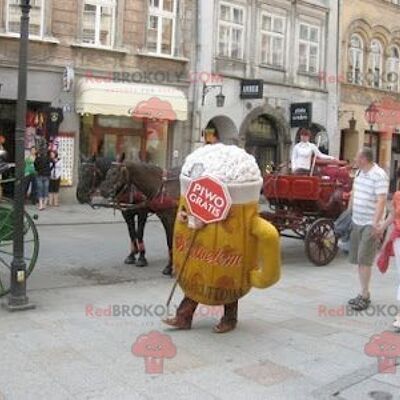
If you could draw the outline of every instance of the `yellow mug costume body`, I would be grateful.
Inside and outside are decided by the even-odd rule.
[[[189,228],[187,223],[177,218],[174,234],[173,256],[175,271],[178,277],[179,284],[187,297],[200,303],[210,305],[219,305],[233,303],[248,293],[252,287],[261,288],[266,288],[276,283],[280,277],[280,241],[278,232],[271,224],[259,217],[258,203],[262,180],[250,182],[227,185],[233,204],[227,217],[224,221],[206,225],[196,230]],[[181,197],[178,211],[188,211],[188,207],[184,196],[191,179],[181,175]]]

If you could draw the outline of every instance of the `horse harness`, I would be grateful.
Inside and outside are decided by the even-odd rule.
[[[155,201],[156,199],[160,199],[161,205],[165,200],[167,194],[166,191],[166,184],[171,181],[175,181],[175,177],[169,177],[168,170],[163,169],[162,179],[161,183],[158,189],[152,197],[148,197],[138,190],[136,186],[130,182],[129,170],[126,165],[120,164],[121,171],[125,178],[125,184],[118,192],[114,197],[114,208],[121,210],[128,209],[151,209],[151,203]],[[135,193],[140,193],[144,199],[142,202],[135,204],[134,199]],[[128,207],[124,207],[125,203],[121,202],[122,198],[128,192]]]

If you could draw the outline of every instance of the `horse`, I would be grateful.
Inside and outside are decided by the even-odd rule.
[[[162,272],[165,275],[172,276],[172,255],[173,233],[174,226],[180,193],[179,175],[181,167],[175,168],[164,174],[164,170],[154,165],[141,162],[126,162],[112,166],[108,171],[105,179],[100,186],[100,193],[104,198],[114,200],[118,197],[120,192],[130,185],[134,185],[139,191],[143,193],[146,199],[140,206],[157,215],[163,225],[166,235],[167,243],[169,251],[169,262]]]
[[[77,200],[82,204],[88,204],[92,205],[92,196],[97,192],[100,185],[106,177],[107,172],[111,167],[113,163],[112,159],[104,157],[96,158],[95,156],[90,159],[82,161],[79,170],[79,179],[76,194]],[[134,264],[138,267],[144,267],[148,265],[145,253],[145,248],[143,239],[144,235],[144,230],[148,216],[146,209],[128,209],[121,212],[127,225],[131,243],[131,249],[129,254],[124,261],[125,264],[132,265]],[[137,192],[136,197],[141,197]],[[135,199],[133,200],[140,201],[141,199]],[[137,254],[138,258],[136,259]]]

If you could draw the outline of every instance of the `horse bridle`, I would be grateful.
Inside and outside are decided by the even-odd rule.
[[[89,192],[89,196],[96,192],[97,189],[96,184],[97,176],[99,175],[101,176],[102,175],[102,171],[97,167],[96,163],[86,162],[82,163],[83,166],[88,166],[92,167],[91,176],[91,180]]]

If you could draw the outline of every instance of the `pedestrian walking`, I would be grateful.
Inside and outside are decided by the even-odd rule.
[[[32,204],[36,204],[37,200],[36,177],[36,171],[34,163],[36,158],[36,148],[32,147],[29,154],[25,158],[25,193],[27,197],[28,193]]]
[[[350,263],[358,265],[358,272],[361,289],[361,293],[354,298],[350,299],[349,303],[353,309],[360,311],[367,309],[371,302],[370,292],[371,268],[374,262],[380,239],[380,228],[384,215],[386,205],[389,183],[388,177],[384,170],[377,165],[373,160],[373,151],[369,148],[364,148],[358,153],[356,162],[359,169],[354,180],[352,195],[349,206],[352,212],[352,230],[350,238],[350,248],[349,255]]]
[[[400,308],[400,185],[398,189],[393,196],[392,203],[392,209],[390,214],[380,227],[380,234],[383,236],[387,229],[391,227],[390,235],[387,241],[383,247],[378,259],[378,266],[382,273],[386,272],[389,266],[389,260],[390,256],[394,256],[399,278],[397,292],[397,300]],[[400,309],[399,307],[399,312],[393,323],[393,327],[398,330],[400,330]],[[400,168],[397,172],[397,178],[400,178]]]
[[[46,207],[48,202],[49,182],[50,177],[51,173],[51,166],[50,159],[48,154],[46,150],[41,150],[35,160],[34,165],[37,173],[36,180],[37,188],[38,206],[39,210],[44,210]]]
[[[49,187],[49,205],[57,207],[59,206],[59,194],[61,178],[62,170],[62,160],[60,159],[57,151],[51,151],[50,154],[51,171]]]

